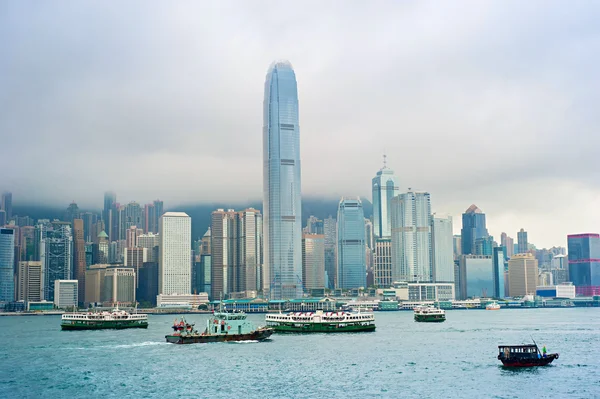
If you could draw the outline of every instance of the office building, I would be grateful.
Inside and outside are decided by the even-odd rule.
[[[141,230],[144,225],[144,211],[140,204],[134,201],[128,204],[120,209],[119,220],[119,240],[126,240],[127,235],[127,231],[133,226],[137,226]],[[144,233],[140,230],[139,234]],[[136,232],[136,236],[138,235]]]
[[[141,247],[137,247],[133,248],[124,248],[124,266],[127,267],[133,268],[135,272],[137,277],[139,278],[139,270],[145,262],[148,262],[148,249]]]
[[[160,217],[159,224],[160,245],[159,248],[159,295],[187,294],[191,294],[191,219],[186,213],[180,212],[167,212]]]
[[[56,280],[54,283],[54,287],[55,291],[54,296],[54,304],[56,308],[63,309],[77,309],[78,303],[78,280]]]
[[[529,249],[529,247],[527,233],[522,227],[518,233],[517,232],[518,246],[518,253],[520,254],[527,253]]]
[[[148,249],[146,254],[148,262],[158,262],[159,247],[160,243],[159,234],[150,233],[144,234],[137,237],[137,246]]]
[[[455,261],[459,259],[459,258],[462,254],[462,240],[460,235],[454,235],[453,238],[453,249],[454,259]]]
[[[509,295],[511,297],[522,297],[526,295],[535,295],[538,279],[538,262],[532,254],[526,253],[519,253],[521,254],[516,254],[508,261],[508,273]]]
[[[100,304],[102,301],[103,290],[105,279],[106,269],[111,266],[107,264],[93,264],[86,271],[86,275],[85,282],[86,286],[84,291],[85,293],[85,298],[84,302],[85,306],[92,304]]]
[[[306,231],[306,233],[311,234],[324,234],[324,227],[323,220],[319,219],[316,217],[311,215],[307,220]]]
[[[1,209],[5,211],[6,213],[6,223],[9,223],[12,219],[13,214],[12,207],[12,193],[10,192],[5,192],[2,194],[1,205]]]
[[[504,298],[505,294],[505,268],[504,247],[494,247],[493,252],[493,283],[494,287],[493,296],[495,298]]]
[[[304,286],[304,291],[309,292],[313,289],[325,289],[325,238],[323,234],[304,234],[302,242],[302,250],[303,268],[302,279]]]
[[[74,277],[78,282],[78,287],[79,291],[77,297],[84,301],[85,297],[85,283],[86,261],[86,253],[84,235],[84,219],[73,219],[73,257],[74,263],[73,267],[74,273]]]
[[[144,209],[145,229],[145,233],[158,233],[159,224],[159,220],[163,213],[163,201],[159,200],[155,200],[152,204],[147,204]]]
[[[492,256],[476,255],[462,255],[459,261],[457,277],[457,299],[463,300],[469,298],[488,298],[494,296],[494,272]]]
[[[452,218],[451,216],[442,217],[433,215],[432,220],[432,241],[433,257],[432,278],[433,282],[454,282],[454,244]]]
[[[238,242],[236,246],[237,252],[238,270],[236,278],[234,282],[233,292],[254,291],[260,290],[262,285],[262,279],[263,259],[262,255],[263,243],[263,220],[260,212],[252,207],[238,213],[238,220],[237,224],[238,232],[237,234]]]
[[[391,287],[393,282],[392,273],[392,247],[391,238],[375,238],[375,249],[373,259],[373,275],[374,285],[381,288]]]
[[[375,241],[376,237],[374,234],[374,227],[372,222],[369,218],[365,218],[365,243],[367,248],[371,250],[375,250]]]
[[[92,242],[99,232],[94,235],[94,225],[98,223],[98,214],[91,212],[84,212],[80,213],[80,217],[83,221],[83,233],[84,231],[83,237],[85,242]]]
[[[264,239],[264,263],[263,286],[268,292],[271,299],[301,298],[303,293],[302,286],[302,242],[300,139],[297,85],[294,70],[289,62],[277,62],[272,64],[266,76],[264,101],[263,148],[263,197]]]
[[[476,240],[480,238],[484,238],[489,235],[486,226],[486,218],[484,213],[473,203],[465,212],[462,216],[462,228],[461,232],[462,250],[462,255],[476,254]]]
[[[237,249],[237,225],[238,221],[237,214],[233,209],[219,209],[211,213],[211,249],[212,261],[211,265],[212,269],[211,276],[212,276],[211,297],[215,300],[222,298],[226,298],[232,291],[235,292],[233,285],[233,281],[235,280],[234,271],[236,265]]]
[[[372,180],[372,193],[373,215],[373,229],[375,237],[384,238],[391,238],[391,199],[400,194],[399,184],[397,178],[392,170],[387,168],[385,155],[384,157],[384,165]]]
[[[501,233],[501,246],[505,248],[504,251],[504,256],[505,258],[509,258],[513,256],[514,254],[514,242],[513,238],[512,238],[505,233]]]
[[[432,282],[432,237],[431,233],[432,219],[429,193],[410,191],[393,198],[391,202],[392,212],[392,251],[393,281],[422,282]]]
[[[0,228],[0,302],[5,304],[14,301],[15,297],[14,274],[15,236],[15,230],[10,228]]]
[[[104,230],[111,232],[112,222],[112,213],[113,207],[116,202],[116,194],[113,192],[104,192],[104,205],[102,215],[102,219],[104,223]]]
[[[137,227],[137,226],[133,225],[128,228],[125,233],[126,247],[127,248],[131,248],[139,246],[138,241],[138,237],[143,235],[143,229]]]
[[[102,302],[106,304],[134,304],[136,301],[135,291],[136,293],[136,275],[133,268],[115,267],[108,267],[105,272],[103,289],[102,294]]]
[[[16,301],[37,302],[44,300],[44,269],[43,264],[39,261],[21,261],[18,265],[17,291]]]
[[[568,245],[568,262],[569,278],[576,288],[577,295],[586,296],[600,295],[600,234],[594,234],[587,233],[583,234],[567,235]]]
[[[157,296],[159,295],[158,286],[158,262],[145,262],[139,270],[139,285],[137,286],[136,295],[137,301],[142,305],[146,306],[149,304],[155,307],[157,303]]]
[[[93,262],[96,264],[104,264],[108,263],[109,259],[109,247],[108,236],[105,231],[101,231],[96,238],[96,242],[93,246]]]
[[[576,296],[576,289],[574,285],[570,282],[566,282],[561,284],[554,284],[543,286],[538,286],[536,289],[536,295],[542,297],[554,298],[561,299],[574,299]]]
[[[364,214],[362,203],[359,198],[342,198],[339,204],[337,219],[337,231],[338,249],[337,288],[346,289],[361,288],[366,288],[366,272]]]
[[[330,216],[324,220],[325,262],[326,288],[332,289],[336,288],[337,278],[337,220]]]
[[[7,216],[6,215],[6,211],[0,209],[0,227],[4,226],[8,224]]]
[[[44,237],[41,241],[41,245],[40,260],[44,261],[45,269],[44,273],[45,279],[45,299],[49,301],[54,301],[54,282],[57,280],[70,280],[73,272],[72,264],[73,260],[73,240],[71,228],[69,222],[59,222],[55,221],[48,225],[44,229]]]
[[[200,255],[211,255],[211,228],[209,227],[203,236],[201,240],[200,249]]]

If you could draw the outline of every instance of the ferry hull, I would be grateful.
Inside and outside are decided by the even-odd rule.
[[[263,328],[247,334],[226,334],[204,335],[190,335],[186,336],[174,335],[165,335],[166,342],[170,343],[179,344],[208,343],[234,341],[262,341],[269,338],[273,333],[273,329],[269,328]]]
[[[441,316],[437,315],[415,315],[413,319],[417,322],[443,322],[447,319],[445,319],[445,315]]]
[[[312,323],[299,326],[295,323],[297,325],[289,324],[281,324],[272,326],[275,332],[282,333],[331,333],[354,332],[366,332],[375,331],[376,327],[374,324],[368,325],[342,325],[327,323]]]
[[[79,321],[72,323],[61,323],[61,330],[89,330],[112,329],[118,329],[141,328],[148,328],[148,321],[97,321],[77,322]]]

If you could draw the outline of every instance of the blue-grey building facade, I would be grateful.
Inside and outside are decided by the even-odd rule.
[[[15,297],[14,275],[14,257],[15,235],[15,230],[6,228],[0,228],[0,302],[5,304],[14,301]]]
[[[494,298],[505,298],[505,258],[504,256],[505,248],[501,246],[502,247],[493,247],[493,278],[494,290],[493,294]]]
[[[485,215],[477,206],[473,204],[462,214],[462,228],[461,232],[462,250],[462,255],[477,254],[476,247],[476,241],[479,239],[485,238],[489,236],[486,226],[486,219]],[[483,253],[478,254],[483,256]],[[485,255],[492,255],[490,253]]]
[[[586,296],[600,295],[600,234],[589,233],[579,234],[568,235],[567,239],[568,245],[568,260],[569,280],[575,285],[577,295]]]
[[[301,298],[303,294],[302,273],[301,175],[299,113],[296,76],[290,62],[274,62],[269,69],[266,77],[264,97],[263,156],[263,186],[264,260],[263,289],[267,290],[271,299]]]
[[[373,232],[376,237],[383,238],[391,238],[391,202],[392,198],[400,194],[398,180],[393,171],[385,165],[382,169],[378,171],[376,176],[372,180],[372,193],[373,215]]]
[[[357,198],[342,198],[339,204],[337,220],[338,263],[337,272],[337,288],[348,289],[366,287],[366,251],[364,220],[364,213],[362,202]]]

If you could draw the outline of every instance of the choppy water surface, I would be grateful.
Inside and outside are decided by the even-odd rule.
[[[400,398],[520,398],[543,397],[566,398],[600,398],[600,309],[542,309],[487,311],[449,311],[446,323],[414,323],[410,312],[376,313],[377,331],[372,333],[300,335],[274,335],[270,341],[259,343],[252,342],[176,345],[164,343],[164,336],[170,329],[174,316],[149,316],[150,324],[148,330],[61,331],[59,316],[0,317],[0,333],[3,339],[0,349],[0,398],[125,397],[264,398]],[[496,357],[498,344],[517,344],[527,342],[532,334],[539,345],[545,344],[550,352],[560,352],[560,358],[550,367],[514,371],[501,368]],[[208,316],[189,316],[188,320],[202,326]],[[251,319],[260,324],[264,315],[250,315]]]

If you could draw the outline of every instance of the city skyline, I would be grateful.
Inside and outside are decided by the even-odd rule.
[[[255,134],[261,129],[260,112],[264,67],[274,59],[289,58],[301,74],[304,194],[335,199],[348,195],[370,198],[368,182],[380,165],[380,155],[386,152],[404,190],[408,186],[433,193],[435,211],[458,218],[467,204],[476,203],[486,211],[494,235],[526,226],[532,240],[545,246],[562,243],[569,232],[596,231],[600,217],[594,206],[600,196],[593,151],[598,137],[590,132],[598,118],[588,104],[595,104],[596,82],[577,78],[592,73],[589,57],[599,52],[583,50],[578,43],[591,41],[593,29],[567,29],[558,36],[555,25],[593,27],[593,12],[569,11],[545,2],[543,16],[533,1],[517,11],[509,5],[499,11],[495,2],[471,5],[469,14],[459,14],[455,6],[386,4],[381,7],[323,5],[316,14],[313,5],[270,7],[238,5],[231,20],[214,18],[226,5],[193,12],[158,7],[147,10],[134,26],[92,4],[76,4],[69,8],[12,3],[0,17],[3,32],[12,39],[0,45],[12,64],[0,66],[2,84],[8,88],[0,94],[5,105],[0,119],[8,162],[20,166],[0,177],[0,188],[12,191],[19,200],[63,204],[75,198],[82,207],[97,206],[97,199],[105,189],[112,189],[127,200],[160,197],[172,205],[242,199],[247,202],[261,198],[261,145]],[[122,177],[124,160],[145,169],[134,178]],[[195,171],[198,163],[222,170],[219,180]],[[68,152],[72,157],[55,159],[51,168],[41,166],[49,153]],[[27,17],[40,17],[35,29],[21,31],[18,24]],[[94,29],[73,16],[95,14]],[[436,22],[426,26],[415,25],[412,21],[430,16]],[[339,20],[337,24],[315,29],[314,21]],[[288,21],[275,36],[269,27],[283,19]],[[34,60],[18,50],[25,45],[40,57]],[[373,85],[374,76],[390,76],[385,85]],[[115,35],[98,37],[96,32],[110,26]],[[166,40],[154,42],[148,30],[160,32]],[[367,25],[361,30],[347,29],[360,21]],[[89,141],[85,147],[74,136],[84,135]],[[64,54],[78,55],[64,65]],[[27,148],[28,163],[18,156]],[[325,159],[329,168],[328,173],[321,173]],[[536,29],[530,29],[530,20],[536,20]],[[403,169],[404,163],[421,166]],[[55,176],[69,176],[63,183]],[[59,29],[53,23],[64,20]],[[244,71],[236,67],[243,61]]]

